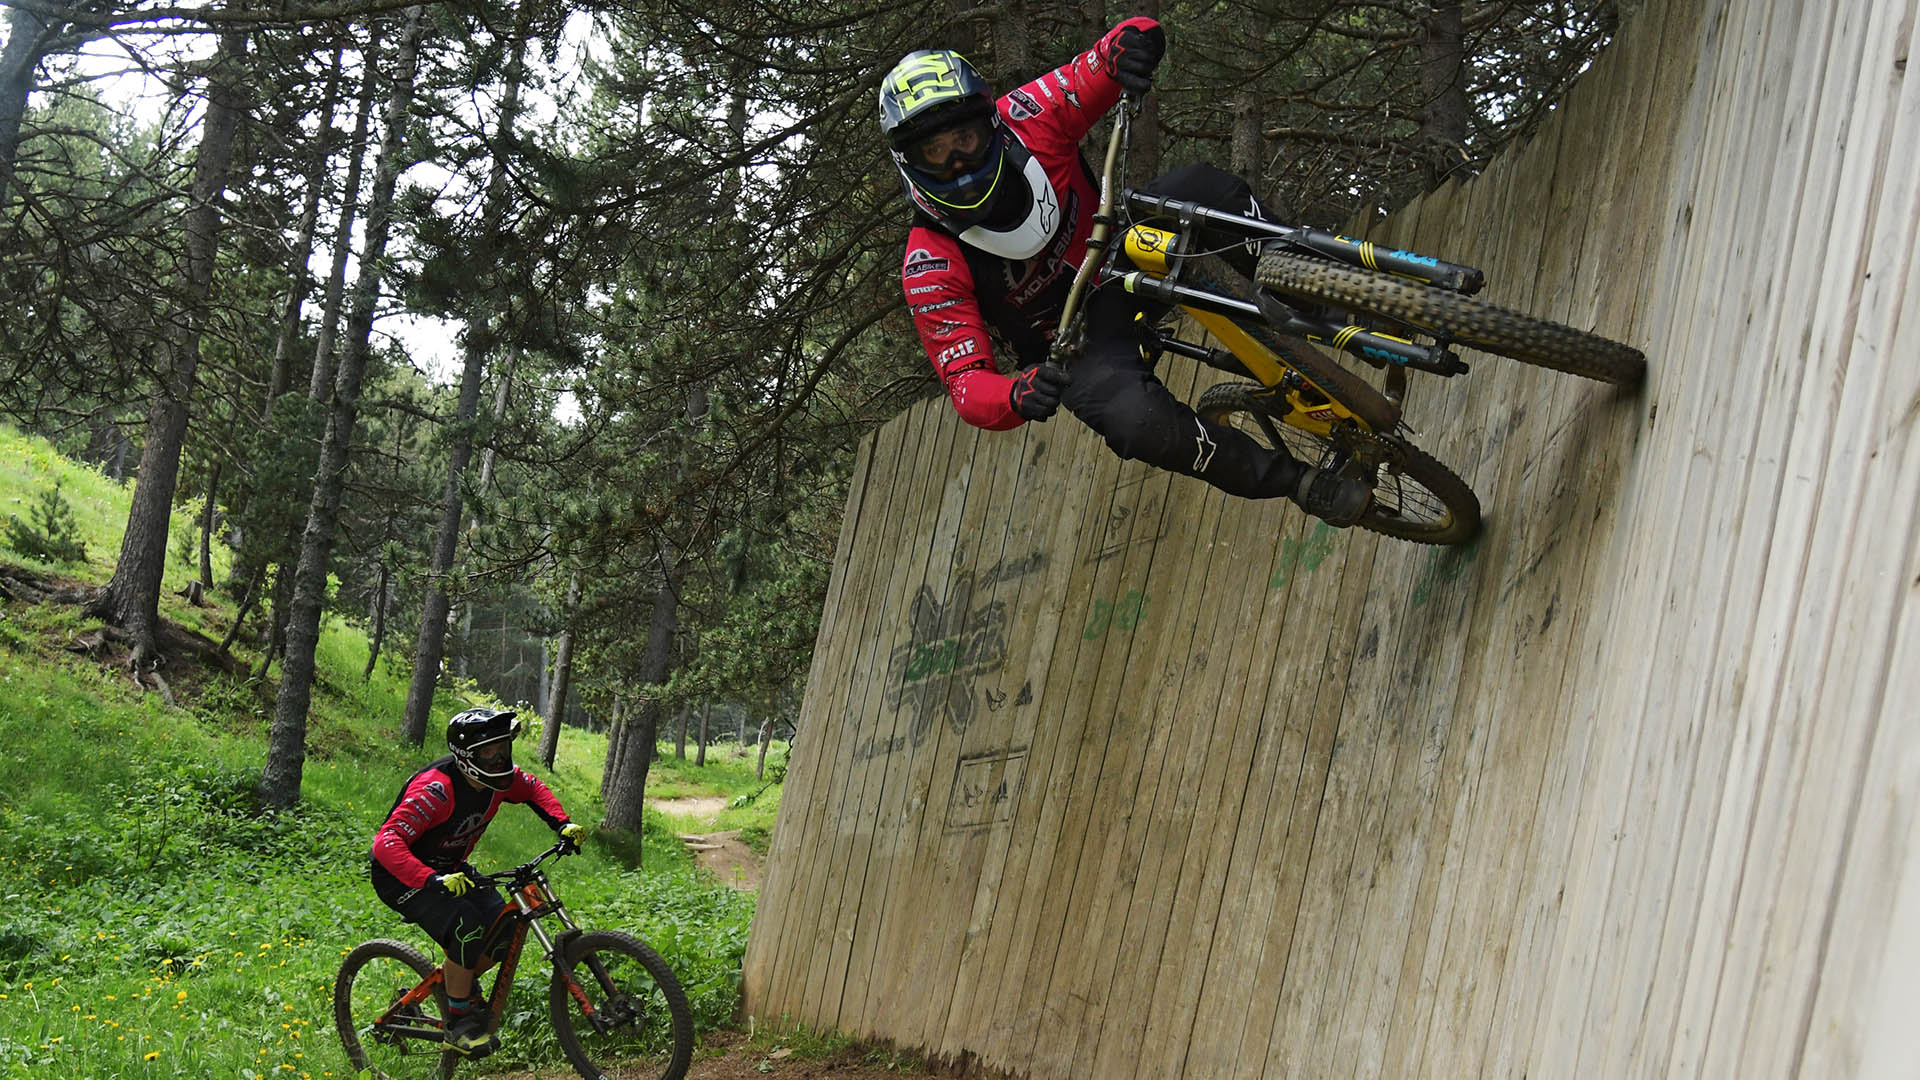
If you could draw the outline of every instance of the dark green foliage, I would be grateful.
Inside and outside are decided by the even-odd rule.
[[[9,515],[5,535],[6,546],[27,557],[45,562],[85,563],[87,555],[72,508],[60,491],[57,481],[52,487],[43,491],[29,511],[29,520],[23,521],[16,515]]]

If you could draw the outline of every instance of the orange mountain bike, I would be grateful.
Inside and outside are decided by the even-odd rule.
[[[1202,204],[1131,190],[1115,193],[1116,162],[1124,157],[1128,125],[1139,102],[1131,96],[1118,107],[1105,158],[1100,204],[1086,255],[1065,305],[1050,363],[1071,364],[1084,340],[1085,296],[1092,288],[1119,288],[1181,310],[1225,347],[1207,346],[1161,328],[1162,347],[1239,378],[1204,390],[1194,408],[1205,419],[1232,426],[1311,465],[1362,479],[1373,488],[1373,503],[1356,524],[1374,532],[1421,543],[1458,544],[1470,540],[1480,527],[1480,502],[1464,479],[1412,443],[1400,416],[1410,370],[1451,377],[1468,370],[1453,349],[1467,347],[1614,384],[1634,387],[1644,379],[1646,362],[1640,351],[1597,335],[1497,306],[1476,297],[1484,277],[1477,269],[1304,226],[1281,224]],[[1202,232],[1213,240],[1260,252],[1252,282],[1203,243]],[[1346,354],[1385,372],[1380,390],[1342,365],[1333,354]]]
[[[336,978],[333,995],[336,1024],[350,1063],[364,1075],[387,1080],[452,1076],[459,1062],[495,1049],[527,933],[536,936],[553,967],[549,995],[549,1018],[562,1051],[586,1080],[679,1080],[688,1070],[693,1046],[692,1016],[685,994],[668,964],[640,939],[620,931],[581,931],[555,894],[540,864],[574,849],[564,839],[528,862],[500,874],[476,876],[476,886],[506,888],[512,904],[484,938],[483,947],[495,945],[503,934],[512,936],[488,1000],[490,1045],[478,1054],[463,1054],[444,1045],[447,1005],[442,971],[421,950],[401,941],[376,938],[349,952]],[[541,923],[556,918],[561,929],[554,935]]]

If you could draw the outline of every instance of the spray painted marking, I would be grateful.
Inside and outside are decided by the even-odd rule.
[[[1269,589],[1283,589],[1292,579],[1297,568],[1302,574],[1310,574],[1318,569],[1333,550],[1335,530],[1324,522],[1316,522],[1315,527],[1302,542],[1289,537],[1283,542],[1279,564],[1269,582]]]
[[[1083,639],[1089,641],[1099,639],[1111,626],[1130,631],[1144,621],[1148,599],[1145,594],[1137,590],[1130,590],[1121,600],[1114,602],[1101,599],[1095,599],[1093,614],[1083,634]]]
[[[992,826],[1012,820],[1015,801],[1021,789],[1027,750],[1021,747],[962,758],[958,763],[948,805],[945,823],[946,830],[966,830]]]
[[[1007,655],[1005,603],[995,601],[974,607],[975,581],[971,571],[957,574],[950,595],[943,604],[928,585],[920,586],[908,610],[910,641],[891,651],[884,690],[889,708],[906,711],[912,716],[910,739],[913,746],[922,745],[934,720],[943,718],[954,735],[963,734],[973,717],[975,701],[974,677],[1002,669]]]
[[[1429,558],[1426,567],[1413,592],[1412,603],[1415,608],[1423,607],[1433,599],[1435,594],[1460,579],[1478,557],[1478,538],[1468,544],[1437,549]]]

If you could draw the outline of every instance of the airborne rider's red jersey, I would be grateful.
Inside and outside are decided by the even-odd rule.
[[[990,321],[1023,366],[1044,360],[1069,288],[1084,255],[1098,201],[1097,180],[1078,149],[1082,137],[1118,102],[1122,89],[1113,77],[1114,41],[1128,27],[1146,30],[1158,25],[1150,18],[1133,18],[1119,24],[1075,60],[999,98],[998,110],[1006,126],[1043,167],[1062,208],[1058,230],[1038,255],[1025,261],[1007,259],[968,245],[923,216],[918,216],[907,245],[901,278],[917,332],[959,415],[971,425],[992,430],[1010,429],[1024,422],[1008,403],[1013,378],[998,371],[987,328]]]

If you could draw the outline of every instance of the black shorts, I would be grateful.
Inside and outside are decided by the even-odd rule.
[[[478,887],[457,898],[436,885],[429,884],[396,901],[381,897],[407,920],[419,926],[444,948],[448,956],[461,967],[476,968],[488,955],[497,961],[504,955],[511,937],[504,925],[496,929],[496,923],[503,923],[509,905],[495,889]]]

